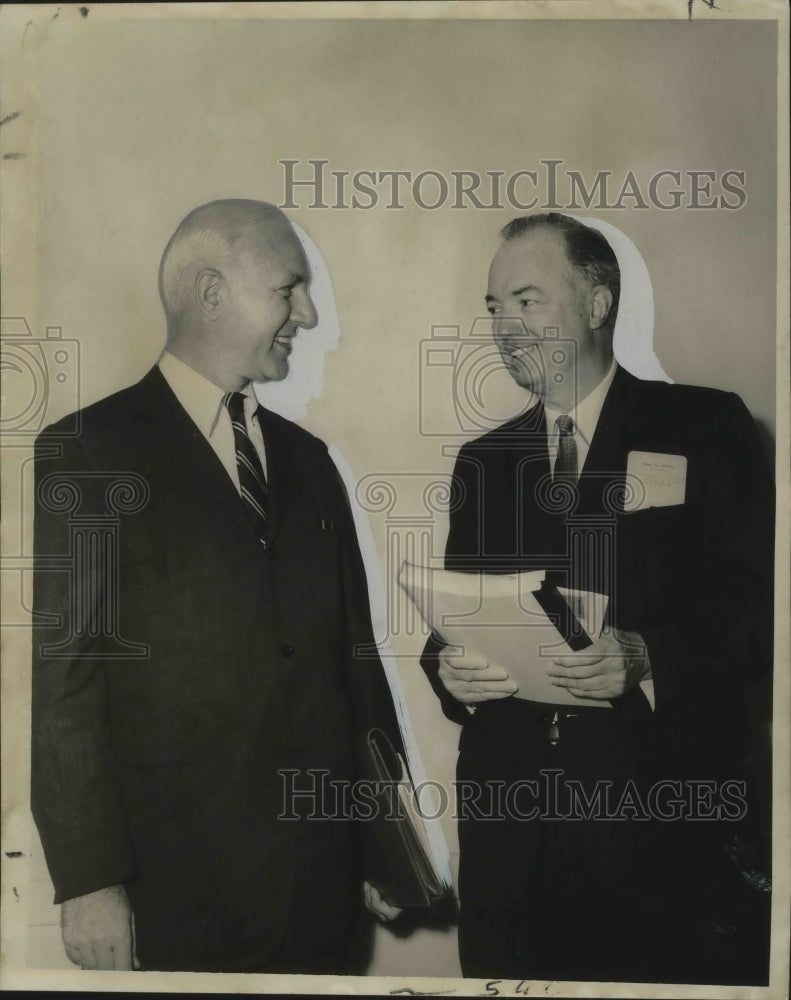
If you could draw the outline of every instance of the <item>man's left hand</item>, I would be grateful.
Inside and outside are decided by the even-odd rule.
[[[573,696],[605,700],[620,697],[640,682],[652,677],[645,644],[638,633],[614,630],[605,634],[580,653],[556,659],[548,668],[548,672],[555,686],[566,688]]]
[[[395,919],[402,912],[401,908],[393,906],[386,901],[372,884],[367,881],[363,883],[363,889],[366,908],[378,918],[381,922],[389,922]]]

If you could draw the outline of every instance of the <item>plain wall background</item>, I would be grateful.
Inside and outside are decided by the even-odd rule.
[[[155,280],[161,251],[177,223],[194,206],[219,197],[250,197],[281,203],[285,193],[281,159],[299,159],[299,176],[309,175],[308,159],[329,159],[327,170],[499,170],[542,169],[539,160],[555,158],[590,182],[599,170],[612,170],[615,192],[629,169],[643,184],[658,170],[744,170],[748,199],[741,210],[576,210],[576,214],[598,215],[623,229],[641,250],[654,283],[656,353],[672,379],[738,391],[771,439],[775,415],[776,25],[763,22],[434,21],[427,15],[408,21],[179,21],[82,17],[72,8],[28,38],[37,55],[36,150],[26,163],[38,186],[36,315],[6,288],[4,314],[26,314],[37,334],[54,324],[79,344],[81,380],[78,401],[53,388],[51,417],[94,401],[140,378],[155,361],[165,339]],[[498,229],[517,212],[437,209],[386,210],[383,185],[379,205],[370,211],[301,209],[288,212],[320,246],[332,275],[342,335],[338,349],[325,357],[325,394],[312,403],[303,425],[339,449],[358,479],[385,481],[395,489],[391,507],[369,512],[386,601],[393,595],[393,574],[411,533],[429,532],[431,554],[440,557],[446,528],[441,502],[426,502],[426,489],[446,479],[463,433],[453,433],[450,369],[424,410],[447,435],[420,434],[421,343],[436,325],[458,325],[464,332],[483,311],[486,276]],[[453,776],[457,728],[443,717],[417,663],[422,636],[397,633],[391,643],[428,775],[447,784]],[[457,975],[454,931],[422,930],[402,940],[380,931],[372,971],[384,974]],[[33,837],[29,963],[39,967],[64,965],[46,875]],[[504,416],[517,399],[505,373],[491,373],[485,383],[484,406]],[[444,820],[451,851],[457,849],[453,822]]]

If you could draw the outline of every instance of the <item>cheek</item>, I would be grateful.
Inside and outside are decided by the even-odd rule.
[[[257,339],[267,341],[261,345],[270,348],[271,340],[286,321],[290,314],[290,307],[281,297],[279,302],[269,299],[259,303],[254,313],[250,314],[250,321],[256,332]]]

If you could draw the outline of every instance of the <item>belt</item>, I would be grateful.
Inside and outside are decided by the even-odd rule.
[[[535,708],[536,721],[540,724],[547,726],[546,741],[552,746],[558,746],[561,741],[561,733],[566,724],[571,720],[576,719],[591,712],[599,713],[607,710],[589,706],[582,706],[573,708],[549,705],[540,703],[531,703]]]

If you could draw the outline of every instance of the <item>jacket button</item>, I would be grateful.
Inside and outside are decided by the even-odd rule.
[[[281,647],[281,651],[284,656],[289,657],[293,655],[295,651],[294,647],[288,644],[284,643]]]

